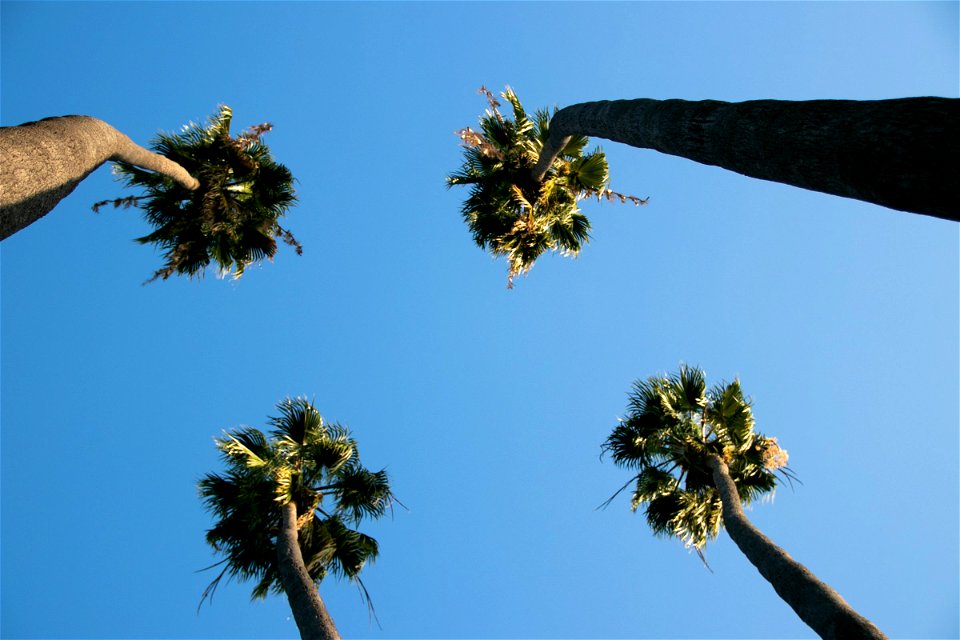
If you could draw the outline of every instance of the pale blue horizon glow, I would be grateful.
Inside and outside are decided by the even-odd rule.
[[[576,261],[548,255],[508,292],[505,266],[474,247],[458,211],[466,190],[445,190],[443,177],[461,162],[455,131],[475,124],[486,105],[475,89],[513,87],[529,110],[590,100],[639,97],[734,100],[958,96],[958,3],[602,3],[4,3],[0,5],[0,125],[78,112],[103,118],[141,144],[230,105],[237,129],[269,120],[268,144],[297,177],[299,204],[284,222],[305,246],[302,258],[283,246],[274,262],[250,269],[241,280],[173,280],[140,286],[160,264],[153,250],[130,241],[147,229],[135,210],[90,212],[92,202],[129,194],[101,167],[48,216],[2,243],[0,633],[3,638],[277,638],[297,635],[285,598],[249,601],[250,584],[230,582],[197,612],[215,558],[202,537],[212,522],[196,496],[196,481],[220,467],[212,438],[242,424],[262,428],[285,396],[311,397],[325,417],[351,427],[368,467],[386,467],[406,509],[364,529],[381,543],[381,557],[363,573],[383,629],[371,621],[354,585],[326,580],[320,591],[345,638],[805,638],[814,636],[723,534],[705,549],[712,573],[677,541],[655,538],[624,493],[605,510],[596,510],[630,475],[599,458],[601,444],[624,411],[631,382],[685,363],[703,366],[710,382],[739,377],[753,401],[759,431],[779,439],[802,483],[747,512],[755,524],[893,638],[957,638],[958,629],[960,232],[955,224],[780,185],[603,140],[615,190],[651,198],[645,207],[588,202],[592,240]]]

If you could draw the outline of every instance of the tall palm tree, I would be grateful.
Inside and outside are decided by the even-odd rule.
[[[195,190],[200,184],[186,169],[165,157],[151,152],[136,144],[122,133],[101,120],[86,116],[66,116],[49,118],[12,127],[0,127],[0,156],[3,160],[0,170],[0,241],[6,238],[46,215],[88,175],[107,161],[117,161],[140,167],[163,175],[186,191]]]
[[[252,597],[261,599],[271,592],[285,593],[302,638],[330,640],[340,637],[316,586],[329,574],[355,581],[367,598],[359,573],[366,562],[378,556],[378,545],[374,539],[352,528],[365,517],[377,518],[385,514],[394,500],[385,470],[371,472],[360,464],[357,444],[345,427],[325,422],[316,408],[304,398],[283,400],[278,406],[280,416],[269,419],[273,429],[268,436],[248,426],[227,433],[215,442],[228,468],[224,474],[207,474],[199,483],[200,498],[218,520],[206,535],[207,541],[223,559],[224,568],[203,593],[203,598],[211,597],[223,576],[255,581]]]
[[[682,365],[679,373],[635,382],[629,397],[628,412],[602,446],[616,464],[638,472],[621,490],[633,483],[632,509],[643,506],[648,524],[656,535],[678,536],[685,545],[700,552],[709,539],[716,538],[722,525],[739,548],[801,619],[823,638],[850,639],[886,637],[872,623],[852,609],[842,597],[758,530],[746,517],[740,503],[747,504],[772,492],[778,484],[778,472],[787,479],[794,477],[787,467],[787,454],[774,439],[755,432],[750,401],[744,397],[739,381],[723,383],[707,390],[703,370]]]
[[[500,94],[512,107],[513,119],[505,118],[499,109],[500,104],[489,91],[482,87],[479,91],[487,97],[490,107],[480,119],[480,131],[464,128],[458,132],[465,149],[462,168],[446,178],[448,186],[471,185],[471,191],[462,208],[462,214],[478,246],[508,260],[508,287],[512,287],[514,277],[528,272],[538,257],[548,251],[555,250],[565,255],[575,256],[587,240],[590,224],[578,207],[578,202],[587,196],[604,197],[643,204],[643,200],[608,190],[608,166],[604,153],[598,148],[586,154],[587,137],[571,136],[564,144],[539,179],[533,181],[532,173],[549,134],[550,113],[540,109],[530,118],[510,87]]]
[[[57,118],[0,130],[0,150],[11,152],[17,171],[5,172],[1,182],[5,188],[0,216],[6,237],[48,212],[87,175],[108,159],[117,161],[116,170],[129,186],[141,189],[143,194],[95,203],[94,211],[111,202],[116,207],[139,206],[154,230],[136,241],[155,244],[163,251],[164,263],[151,280],[178,274],[193,276],[202,274],[212,261],[221,271],[239,277],[250,264],[275,255],[278,238],[302,251],[294,236],[277,222],[296,201],[291,172],[273,159],[261,136],[272,128],[269,124],[257,125],[234,137],[230,133],[232,110],[222,105],[206,126],[189,123],[177,134],[160,133],[151,145],[154,152],[141,148],[104,122],[86,117]],[[6,184],[13,183],[25,197],[7,195]],[[50,162],[52,168],[41,170],[35,180],[31,167]]]
[[[592,136],[671,154],[754,177],[878,204],[890,208],[960,222],[960,115],[960,98],[917,97],[885,100],[819,100],[801,101],[757,100],[734,103],[712,100],[695,101],[642,99],[587,102],[559,109],[550,121],[550,138],[533,173],[535,181],[544,179],[558,154],[562,154],[569,139]]]

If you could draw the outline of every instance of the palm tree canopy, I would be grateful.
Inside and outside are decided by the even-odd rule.
[[[630,393],[627,413],[604,443],[603,449],[617,465],[638,472],[624,488],[633,483],[632,507],[634,511],[643,506],[648,524],[656,535],[678,536],[685,545],[700,551],[708,540],[716,537],[722,524],[722,504],[706,459],[713,453],[725,459],[743,503],[749,503],[774,491],[780,478],[794,479],[787,466],[787,452],[779,447],[777,440],[756,432],[750,400],[744,396],[738,379],[707,389],[704,372],[697,368],[682,365],[678,373],[635,382]]]
[[[482,87],[479,92],[486,96],[490,105],[480,120],[480,131],[464,128],[458,132],[464,148],[464,160],[460,170],[448,176],[447,186],[470,185],[471,189],[461,211],[477,245],[497,256],[506,256],[508,263],[508,287],[516,275],[527,273],[541,254],[554,250],[566,255],[576,256],[589,238],[590,222],[577,205],[587,195],[643,204],[644,200],[610,191],[607,159],[600,148],[584,152],[589,140],[583,136],[572,136],[540,181],[535,180],[532,173],[544,144],[549,138],[550,111],[538,109],[532,117],[527,114],[515,93],[508,87],[501,95],[512,107],[513,119],[504,116],[499,110],[500,104],[488,90]]]
[[[224,272],[240,277],[248,265],[273,257],[277,250],[276,237],[295,247],[298,254],[303,251],[291,233],[280,226],[279,220],[296,202],[291,172],[272,158],[269,148],[261,140],[261,136],[272,128],[269,124],[257,125],[234,137],[229,134],[233,111],[223,104],[205,127],[191,122],[176,134],[160,133],[150,146],[155,152],[176,162],[199,180],[200,187],[192,191],[165,176],[123,163],[115,164],[115,170],[129,186],[142,189],[143,195],[95,203],[94,211],[106,204],[140,207],[154,231],[136,240],[157,245],[163,251],[164,265],[152,277],[165,279],[175,274],[198,276],[213,262]]]
[[[392,506],[393,496],[385,470],[373,472],[361,465],[357,445],[345,427],[325,422],[316,408],[304,398],[286,400],[277,405],[281,415],[270,419],[273,430],[267,435],[252,427],[237,428],[214,440],[228,469],[222,474],[207,474],[198,485],[203,504],[218,519],[205,538],[226,565],[204,593],[203,598],[211,597],[223,575],[254,581],[253,598],[263,598],[270,592],[283,593],[277,566],[276,538],[281,524],[281,505],[293,502],[297,505],[299,544],[309,575],[317,583],[330,573],[356,582],[365,594],[359,574],[366,562],[374,560],[379,553],[376,540],[352,528],[364,518],[379,518]]]

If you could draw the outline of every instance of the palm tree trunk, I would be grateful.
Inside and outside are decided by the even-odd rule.
[[[539,182],[571,135],[593,136],[666,153],[758,178],[878,204],[891,208],[960,222],[960,99],[921,97],[872,101],[834,100],[791,101],[761,100],[738,102],[637,99],[580,103],[559,110],[550,121],[550,137],[532,174]]]
[[[17,126],[0,128],[0,241],[39,219],[51,210],[89,174],[107,161],[120,161],[166,175],[191,191],[199,186],[199,182],[177,163],[137,145],[125,135],[101,120],[86,116],[67,116],[50,118]]]
[[[723,523],[730,536],[747,558],[771,584],[782,599],[822,638],[839,640],[882,639],[887,637],[868,620],[853,610],[839,594],[817,578],[805,567],[791,558],[784,550],[776,545],[749,521],[743,511],[739,494],[724,460],[718,455],[712,454],[708,461],[715,485],[719,491],[723,506]]]
[[[278,572],[291,609],[303,640],[340,640],[340,636],[319,594],[315,583],[310,577],[304,562],[298,541],[297,514],[296,503],[291,501],[282,506],[281,530],[277,538]]]

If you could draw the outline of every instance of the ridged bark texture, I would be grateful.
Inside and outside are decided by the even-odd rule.
[[[960,99],[927,97],[871,101],[837,100],[788,101],[762,100],[739,102],[636,99],[580,103],[559,110],[550,121],[550,139],[533,174],[541,179],[564,139],[572,134],[599,137],[716,166],[749,176],[869,202],[896,209],[960,222]]]
[[[299,547],[297,523],[297,507],[293,501],[282,506],[281,530],[277,538],[278,573],[301,636],[302,640],[340,640],[340,636],[318,592],[315,582],[310,578]]]
[[[724,460],[719,455],[712,455],[709,460],[712,476],[721,498],[723,506],[722,514],[724,526],[730,536],[747,558],[771,584],[779,595],[821,638],[838,640],[885,639],[885,635],[868,620],[851,608],[841,596],[769,539],[747,519],[743,511],[739,494]]]
[[[17,126],[0,128],[0,241],[39,219],[51,210],[89,174],[107,161],[121,161],[166,175],[192,191],[200,184],[179,164],[137,145],[125,135],[99,119],[86,116],[65,116],[46,119]]]

